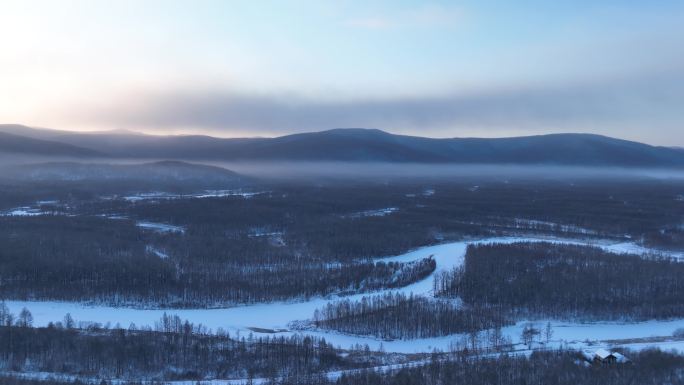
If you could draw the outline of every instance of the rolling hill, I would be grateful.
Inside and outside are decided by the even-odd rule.
[[[38,139],[8,133],[0,131],[0,153],[40,155],[49,156],[84,157],[94,157],[103,155],[97,151],[55,141]]]
[[[391,134],[383,131],[371,129],[336,129],[318,132],[288,135],[274,138],[245,138],[229,139],[198,135],[160,136],[114,131],[94,133],[82,133],[26,128],[25,142],[34,144],[31,151],[48,155],[67,152],[98,153],[117,158],[129,158],[246,161],[330,161],[363,162],[539,165],[642,167],[684,167],[684,149],[655,146],[597,135],[572,133],[504,138],[457,138],[439,139]],[[10,126],[13,140],[21,141],[22,126]],[[0,132],[5,131],[4,126],[0,125]]]

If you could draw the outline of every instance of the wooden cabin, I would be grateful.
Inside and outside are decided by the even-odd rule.
[[[599,349],[592,352],[583,351],[583,355],[586,361],[593,364],[609,365],[613,364],[628,363],[630,360],[623,355],[617,352],[611,352],[605,349]]]

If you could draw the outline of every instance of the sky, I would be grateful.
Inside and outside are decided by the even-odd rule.
[[[495,137],[567,132],[588,132],[662,145],[684,146],[684,1],[579,0],[529,1],[454,1],[198,0],[0,0],[0,123],[18,123],[32,126],[81,131],[123,129],[162,134],[207,134],[219,136],[274,136],[344,127],[375,128],[402,134],[437,137]]]

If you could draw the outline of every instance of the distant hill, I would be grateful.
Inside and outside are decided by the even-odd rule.
[[[249,138],[229,139],[198,135],[178,136],[156,136],[125,132],[80,133],[26,128],[27,135],[108,155],[112,157],[202,160],[301,161],[403,162],[408,163],[503,164],[536,165],[646,167],[684,167],[684,150],[676,148],[651,146],[646,144],[590,134],[557,134],[504,138],[457,138],[439,139],[391,134],[383,131],[371,129],[336,129],[319,132],[296,134],[273,138]],[[22,126],[12,126],[12,133],[19,134]],[[1,133],[5,126],[0,125]]]
[[[57,133],[70,133],[70,131],[55,130],[49,129],[37,128],[16,124],[0,124],[0,132],[36,139],[49,140]]]
[[[13,166],[7,166],[3,174],[16,179],[52,181],[77,181],[81,180],[98,181],[135,180],[147,182],[200,182],[208,184],[236,185],[246,181],[245,177],[232,171],[218,167],[175,161],[162,161],[149,163],[124,165],[66,162],[52,162]]]
[[[137,158],[192,159],[212,159],[216,160],[231,159],[231,155],[243,144],[264,139],[226,139],[200,135],[188,135],[166,136],[148,135],[121,130],[92,132],[80,132],[33,128],[20,125],[0,125],[0,132],[7,132],[32,138],[53,141],[91,149],[114,157]]]
[[[0,153],[41,155],[50,156],[85,157],[93,157],[103,155],[97,151],[55,141],[36,139],[3,132],[0,131]]]

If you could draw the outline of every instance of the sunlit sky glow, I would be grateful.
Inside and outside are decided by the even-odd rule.
[[[397,133],[438,137],[477,136],[486,137],[565,132],[590,132],[658,144],[684,146],[684,3],[680,1],[581,0],[563,1],[300,1],[44,0],[1,0],[0,5],[0,122],[73,130],[129,129],[151,133],[199,133],[223,136],[271,136],[341,127],[370,127]]]

